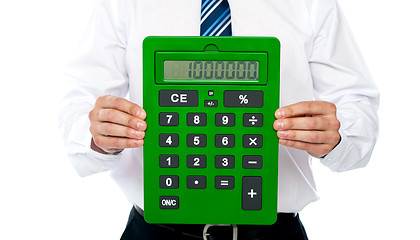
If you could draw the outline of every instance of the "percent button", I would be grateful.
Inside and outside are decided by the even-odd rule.
[[[227,107],[238,107],[257,108],[262,108],[263,106],[263,91],[235,91],[227,90],[229,91],[224,91],[224,106]]]

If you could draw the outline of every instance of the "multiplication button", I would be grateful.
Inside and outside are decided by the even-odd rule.
[[[257,134],[245,134],[247,135],[243,135],[243,147],[246,148],[262,148],[263,144],[263,135]]]

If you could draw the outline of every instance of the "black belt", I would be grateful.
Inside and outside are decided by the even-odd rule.
[[[154,225],[163,229],[169,230],[192,239],[206,239],[211,240],[213,234],[217,235],[217,234],[226,236],[229,235],[233,235],[233,239],[235,239],[235,231],[237,237],[238,233],[238,227],[242,235],[253,235],[258,236],[259,232],[264,231],[270,227],[270,225],[266,226],[267,225],[225,225],[185,224],[154,224]],[[296,213],[278,213],[276,223],[281,222],[286,222],[291,221],[295,219],[297,215]],[[136,206],[134,207],[140,215],[144,217],[144,213],[142,209]]]

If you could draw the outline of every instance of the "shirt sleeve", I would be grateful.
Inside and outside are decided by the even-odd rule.
[[[337,107],[337,117],[341,124],[339,132],[341,136],[341,142],[326,156],[319,161],[334,171],[343,171],[363,167],[368,163],[378,136],[378,120],[377,111],[379,104],[379,93],[347,23],[336,0],[317,0],[314,4],[312,19],[315,33],[314,43],[309,62],[313,80],[314,90],[314,99],[335,103]]]
[[[128,90],[128,79],[125,62],[126,50],[126,42],[124,34],[124,21],[119,17],[122,13],[115,0],[101,0],[97,5],[91,20],[73,60],[66,66],[65,82],[68,91],[62,99],[59,120],[59,124],[69,159],[79,175],[85,176],[115,168],[117,165],[122,155],[107,155],[98,153],[90,149],[91,137],[89,130],[90,123],[88,115],[98,97],[104,95],[113,95],[119,97],[126,97]]]

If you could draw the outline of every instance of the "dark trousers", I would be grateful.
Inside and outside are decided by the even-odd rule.
[[[125,230],[120,240],[197,240],[202,239],[202,232],[205,225],[195,224],[186,224],[168,225],[150,224],[145,221],[142,215],[138,213],[134,207],[133,208],[130,213],[129,219]],[[282,214],[280,213],[276,222],[272,225],[238,225],[238,240],[308,240],[305,230],[299,218],[299,215],[295,216],[291,214]],[[233,232],[232,227],[212,227],[209,231],[212,240],[232,240]]]

